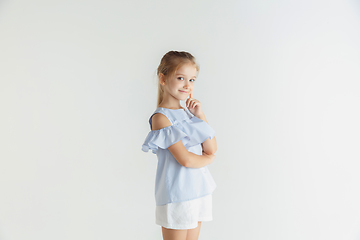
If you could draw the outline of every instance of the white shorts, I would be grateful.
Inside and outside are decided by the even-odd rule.
[[[211,194],[204,197],[188,201],[176,203],[171,203],[164,205],[156,206],[156,224],[171,229],[192,229],[197,227],[199,221],[212,221],[212,196]]]

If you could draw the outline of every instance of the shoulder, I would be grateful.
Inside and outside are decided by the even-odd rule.
[[[151,119],[152,123],[152,130],[158,130],[166,127],[171,126],[171,123],[167,117],[161,113],[155,113],[152,117]]]

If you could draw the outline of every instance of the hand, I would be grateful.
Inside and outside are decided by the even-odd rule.
[[[190,93],[190,95],[188,99],[186,101],[186,106],[192,114],[199,118],[204,115],[203,114],[201,103],[197,100],[192,98],[192,93]]]

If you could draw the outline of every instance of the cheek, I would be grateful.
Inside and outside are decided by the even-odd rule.
[[[183,82],[177,81],[179,82],[175,82],[172,86],[175,88],[181,88],[183,84],[181,83]]]
[[[175,91],[179,88],[179,84],[175,83],[172,83],[168,85],[168,89],[171,91]]]

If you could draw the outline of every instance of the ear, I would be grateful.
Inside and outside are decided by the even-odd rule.
[[[159,84],[161,85],[165,85],[165,75],[161,73],[159,75]]]

